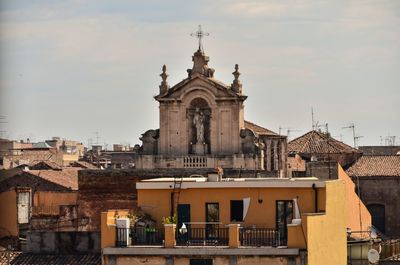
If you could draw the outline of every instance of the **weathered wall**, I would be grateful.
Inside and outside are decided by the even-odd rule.
[[[137,175],[133,174],[132,171],[116,170],[106,170],[102,171],[98,170],[86,170],[79,172],[79,177],[78,214],[79,218],[90,217],[89,225],[86,227],[87,231],[100,231],[100,213],[113,209],[135,209],[137,205],[136,187]]]
[[[276,200],[291,200],[298,197],[298,202],[302,213],[315,212],[314,201],[314,192],[312,188],[269,188],[249,189],[245,188],[203,189],[182,189],[180,193],[179,200],[180,204],[191,204],[191,220],[194,222],[205,222],[205,203],[219,203],[220,221],[224,224],[230,224],[230,200],[241,200],[247,197],[251,198],[250,206],[244,224],[246,226],[256,225],[259,227],[274,228],[276,225]],[[160,226],[162,217],[169,216],[171,204],[170,200],[172,189],[168,190],[156,190],[144,189],[138,191],[138,206],[155,219]],[[325,211],[325,196],[319,196],[319,210]],[[323,187],[317,190],[322,195],[324,191]]]
[[[50,206],[69,205],[73,205],[77,204],[78,192],[74,191],[68,192],[63,192],[43,191],[39,191],[34,194],[33,203],[34,206]]]
[[[380,204],[385,206],[385,234],[388,236],[395,237],[395,238],[400,236],[400,209],[399,205],[400,199],[400,177],[390,177],[380,176],[368,177],[364,176],[359,178],[355,177],[351,178],[356,184],[359,183],[360,191],[360,197],[364,204],[367,206],[371,204]]]
[[[345,182],[346,186],[346,213],[347,227],[352,229],[352,231],[368,231],[368,229],[371,225],[371,216],[368,210],[363,203],[359,198],[355,191],[355,185],[351,179],[346,173],[340,165],[338,165],[338,169],[339,179]],[[364,237],[368,236],[365,234],[354,234],[351,236],[356,237],[360,236]]]
[[[86,252],[100,252],[100,233],[96,232],[31,232],[33,231],[27,233],[27,251],[34,253],[60,253],[65,254],[69,253]]]
[[[17,216],[16,193],[14,189],[9,191],[1,192],[0,195],[0,237],[18,236]]]

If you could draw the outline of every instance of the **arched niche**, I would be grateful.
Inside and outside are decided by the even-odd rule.
[[[192,98],[187,109],[187,113],[189,133],[189,141],[188,145],[189,149],[189,154],[209,154],[210,152],[210,138],[211,140],[210,129],[211,109],[206,99],[200,96]],[[202,151],[199,153],[199,147],[196,149],[195,145],[199,145],[200,143],[204,148],[204,152]],[[199,141],[199,129],[200,125],[202,127],[201,134],[203,140]]]

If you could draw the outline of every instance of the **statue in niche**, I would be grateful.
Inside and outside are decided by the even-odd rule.
[[[203,143],[205,142],[204,133],[204,127],[205,117],[203,112],[198,108],[196,108],[196,109],[193,120],[193,124],[195,125],[196,129],[196,135],[197,143]]]

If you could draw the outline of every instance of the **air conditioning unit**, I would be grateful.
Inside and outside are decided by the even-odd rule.
[[[117,246],[121,247],[125,247],[129,245],[131,245],[130,232],[130,222],[129,218],[118,218],[117,220],[116,218],[117,237]]]

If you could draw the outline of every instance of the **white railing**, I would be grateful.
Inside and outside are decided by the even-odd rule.
[[[207,157],[205,156],[188,156],[183,158],[183,167],[186,168],[206,168],[207,166]]]

